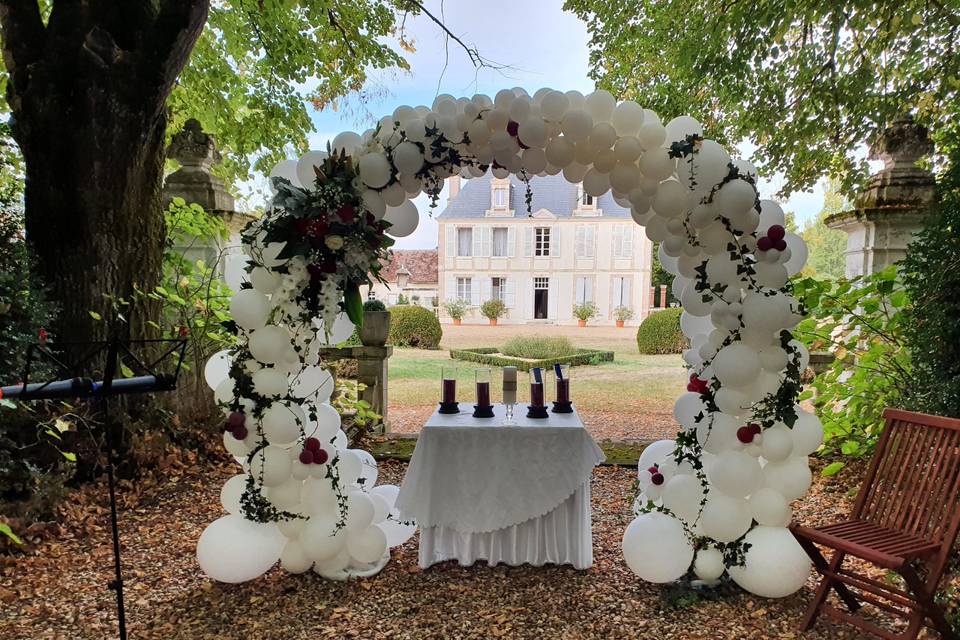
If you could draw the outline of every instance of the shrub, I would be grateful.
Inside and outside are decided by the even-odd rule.
[[[399,293],[397,298],[396,305],[407,305],[409,304],[409,300],[403,293]]]
[[[557,363],[568,364],[572,366],[591,365],[598,365],[604,362],[614,362],[614,355],[613,351],[604,351],[592,349],[577,349],[570,355],[545,359],[522,359],[498,353],[499,349],[491,347],[480,347],[467,349],[451,350],[449,355],[453,359],[467,361],[492,366],[515,366],[522,371],[528,371],[535,367],[548,368]]]
[[[597,308],[594,302],[590,301],[573,305],[573,314],[577,319],[585,322],[597,315]]]
[[[364,311],[386,311],[386,306],[382,301],[375,299],[369,299],[364,302],[363,307]]]
[[[454,319],[462,319],[466,312],[468,304],[462,299],[454,298],[446,301],[443,306],[449,316]]]
[[[496,299],[485,301],[480,307],[480,311],[483,316],[489,319],[497,319],[506,314],[506,305],[502,300]]]
[[[639,352],[643,354],[666,354],[679,353],[688,347],[688,342],[680,327],[681,308],[667,308],[650,314],[640,325],[637,332],[637,341]]]
[[[567,337],[561,337],[519,336],[510,340],[501,347],[500,352],[509,356],[533,359],[546,359],[563,357],[574,353],[578,351]]]
[[[394,306],[391,312],[391,323],[389,337],[390,343],[396,346],[406,346],[427,349],[434,349],[438,347],[442,336],[442,330],[438,319],[433,312],[423,307],[412,305],[404,305],[402,306]]]
[[[632,308],[625,306],[619,306],[614,309],[614,318],[619,321],[627,321],[633,318],[634,314]]]

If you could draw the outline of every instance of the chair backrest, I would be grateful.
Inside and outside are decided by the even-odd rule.
[[[885,428],[855,504],[853,517],[936,542],[955,540],[960,522],[960,420],[894,409],[885,409]]]

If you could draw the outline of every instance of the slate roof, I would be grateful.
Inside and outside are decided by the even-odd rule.
[[[435,248],[431,250],[394,250],[391,255],[391,260],[385,263],[380,275],[388,282],[395,283],[397,279],[397,273],[407,273],[409,277],[409,282],[415,284],[438,284],[438,252]]]
[[[572,218],[572,212],[576,204],[578,193],[577,185],[567,182],[562,173],[554,176],[534,177],[530,183],[533,196],[531,212],[535,212],[545,208],[558,218]],[[490,207],[492,174],[488,172],[484,177],[470,179],[464,182],[459,193],[437,217],[445,220],[483,218]],[[511,187],[510,202],[517,218],[528,215],[525,200],[526,188],[525,183],[511,174],[510,179]],[[599,198],[598,203],[604,218],[630,218],[630,212],[616,203],[609,191]]]

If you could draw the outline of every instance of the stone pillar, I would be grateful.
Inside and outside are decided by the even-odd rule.
[[[649,307],[651,310],[656,307],[656,287],[652,285],[649,289]]]
[[[388,360],[393,351],[393,346],[362,346],[328,347],[320,349],[320,356],[322,361],[329,361],[347,359],[357,360],[358,366],[357,381],[367,387],[360,393],[360,399],[369,403],[373,411],[383,417],[381,425],[371,431],[375,433],[384,433],[389,431],[389,422],[387,417],[388,401]]]
[[[667,285],[660,285],[660,308],[667,308]]]
[[[930,171],[916,166],[916,162],[934,150],[926,128],[915,123],[910,116],[905,116],[884,130],[870,149],[870,159],[883,159],[885,165],[882,170],[871,176],[866,187],[856,198],[854,210],[830,215],[825,222],[828,227],[842,230],[848,234],[845,276],[852,277],[874,273],[902,259],[914,234],[922,228],[924,220],[935,197],[935,179]]]

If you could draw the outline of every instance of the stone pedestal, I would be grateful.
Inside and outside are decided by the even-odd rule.
[[[320,349],[321,360],[334,360],[352,359],[358,362],[358,373],[357,380],[366,387],[360,394],[360,399],[369,403],[373,411],[383,417],[380,428],[372,430],[376,433],[389,433],[389,423],[387,415],[388,401],[388,360],[393,351],[393,346],[354,346],[338,348],[334,347]]]
[[[845,231],[848,235],[845,276],[852,277],[874,273],[902,259],[915,233],[922,228],[930,206],[935,201],[935,180],[931,172],[916,165],[918,160],[934,150],[926,129],[906,117],[895,122],[882,133],[870,150],[870,159],[882,159],[885,163],[883,170],[871,176],[867,186],[855,200],[855,209],[831,215],[825,220],[828,227]]]

